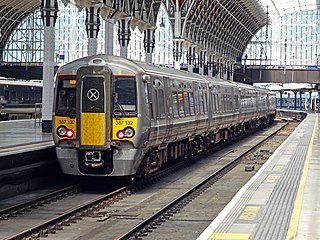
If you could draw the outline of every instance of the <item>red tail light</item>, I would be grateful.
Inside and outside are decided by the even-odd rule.
[[[66,137],[71,138],[75,135],[74,134],[73,130],[69,129],[66,131]]]
[[[125,132],[122,130],[121,130],[117,132],[117,136],[119,139],[123,139],[125,136]]]

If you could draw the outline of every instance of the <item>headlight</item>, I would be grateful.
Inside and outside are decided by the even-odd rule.
[[[67,132],[67,128],[63,126],[59,126],[57,129],[57,133],[60,137],[64,137],[65,136]]]
[[[123,130],[119,130],[116,135],[118,135],[116,136],[120,139],[127,138],[131,138],[133,137],[135,133],[134,129],[130,127],[127,127]]]
[[[135,132],[133,128],[129,127],[128,127],[124,129],[124,134],[126,138],[132,138],[134,136]]]
[[[58,136],[63,137],[72,138],[74,135],[74,131],[70,129],[68,129],[64,126],[60,126],[57,128],[57,132]]]

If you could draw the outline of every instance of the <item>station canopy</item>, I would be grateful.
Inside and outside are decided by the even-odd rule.
[[[249,29],[250,25],[254,31],[250,32],[249,36],[243,38],[241,46],[236,49],[240,49],[243,45],[247,43],[252,36],[251,35],[261,28],[263,25],[267,24],[266,17],[267,16],[262,13],[268,9],[269,18],[273,19],[289,13],[312,9],[316,9],[320,7],[320,0],[251,0],[227,1],[215,0],[220,5],[230,5],[230,9],[226,9],[230,12],[236,12],[237,14],[231,16],[229,20],[229,24],[233,22],[233,18],[239,15],[241,19],[237,19],[241,26],[242,21],[245,24],[249,22]],[[0,52],[4,50],[4,46],[10,35],[19,24],[22,21],[30,14],[41,6],[41,0],[22,0],[18,1],[10,0],[0,0]],[[226,25],[226,22],[224,18],[216,18],[220,13],[208,16],[204,16],[205,20],[215,15],[214,19],[220,19],[218,23],[216,20],[211,20],[213,23],[210,30],[214,30],[221,27],[220,25]],[[119,3],[125,0],[75,0],[76,3],[81,4],[86,3],[91,4],[99,2],[103,3],[106,2]],[[189,4],[187,6],[193,1],[205,4],[212,3],[213,0],[189,0]],[[250,12],[251,16],[243,19],[243,16],[248,14],[238,14],[243,12],[243,5]],[[133,1],[149,3],[154,2],[159,2],[160,0],[155,1],[156,0],[132,0]],[[196,18],[200,14],[196,11],[194,17],[197,22],[202,22],[205,24],[206,21]],[[230,26],[224,26],[221,31],[222,36]],[[238,41],[238,39],[233,39],[233,37],[225,34],[227,38],[234,42]],[[238,47],[227,41],[225,45],[229,45],[233,47]],[[185,2],[180,0],[172,0],[172,2]],[[61,0],[65,3],[70,2],[70,0]],[[161,0],[162,2],[167,4],[168,0]],[[229,4],[233,1],[233,5]],[[199,27],[206,27],[204,25]],[[239,9],[236,8],[240,5]],[[254,21],[258,21],[255,24]]]
[[[301,12],[299,11],[318,9],[320,8],[320,0],[260,0],[261,5],[266,9],[268,8],[269,17],[272,19],[275,19],[284,15],[296,12]]]

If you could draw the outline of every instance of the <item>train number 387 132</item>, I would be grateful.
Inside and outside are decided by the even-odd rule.
[[[116,120],[115,125],[119,125],[117,126],[124,125],[128,125],[132,126],[133,125],[133,121],[129,120]]]
[[[59,120],[59,124],[75,124],[75,120]]]

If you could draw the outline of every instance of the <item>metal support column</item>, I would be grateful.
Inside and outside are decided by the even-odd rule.
[[[213,56],[211,53],[208,57],[208,63],[207,61],[208,69],[208,76],[212,76],[213,74],[212,75],[213,69]]]
[[[318,113],[320,113],[320,91],[318,91]]]
[[[309,94],[309,109],[307,110],[312,110],[312,91],[310,91]]]
[[[279,91],[280,93],[280,106],[279,106],[281,110],[283,107],[283,91]]]
[[[212,65],[212,77],[217,77],[218,73],[217,63],[213,57],[213,59],[212,62],[213,60]]]
[[[300,110],[302,110],[302,94],[303,94],[301,90],[299,92],[300,97],[299,100]]]
[[[155,28],[150,28],[152,29],[148,29],[144,30],[144,46],[146,54],[146,62],[149,63],[153,63],[153,61],[152,57],[155,43]]]
[[[113,53],[114,45],[113,47],[114,41],[114,19],[110,19],[112,18],[108,19],[105,22],[105,54],[113,55]]]
[[[180,1],[176,1],[175,7],[174,20],[174,25],[173,40],[174,48],[173,52],[174,62],[174,68],[176,69],[180,69],[180,62],[182,54],[182,34],[181,30],[182,30],[181,20],[182,22],[181,13],[180,4],[179,6]]]
[[[41,15],[44,27],[44,49],[43,72],[43,78],[42,101],[42,132],[52,132],[52,109],[53,104],[54,72],[54,61],[55,53],[54,55],[55,47],[55,23],[57,18],[58,6],[57,0],[42,0],[41,5]]]
[[[231,80],[231,69],[230,62],[229,59],[226,63],[226,74],[227,76],[226,75],[227,80]]]
[[[206,52],[202,50],[200,51],[199,62],[199,73],[200,75],[204,75],[205,59]]]
[[[128,47],[131,35],[130,25],[131,17],[127,17],[118,21],[119,26],[118,35],[118,40],[120,44],[120,56],[127,58],[128,56]]]
[[[297,108],[297,91],[293,91],[294,93],[294,110],[298,109]]]
[[[194,56],[195,47],[191,46],[190,46],[188,50],[187,60],[188,62],[188,71],[193,73],[194,68],[194,64],[195,54]]]
[[[97,38],[100,26],[100,19],[99,15],[100,9],[100,4],[96,4],[92,6],[86,8],[86,30],[88,37],[88,55],[95,55],[97,52]]]
[[[180,69],[180,62],[182,54],[181,43],[180,39],[176,39],[178,40],[173,40],[174,44],[174,49],[173,53],[174,61],[174,68],[176,69]]]

